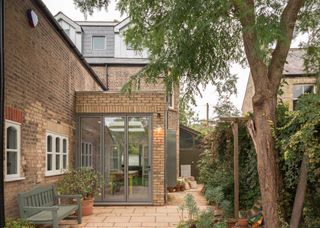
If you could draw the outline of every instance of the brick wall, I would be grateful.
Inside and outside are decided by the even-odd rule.
[[[107,69],[106,66],[100,65],[94,65],[96,66],[91,66],[92,68],[98,76],[100,79],[104,84],[105,85],[107,86],[108,85],[107,81],[106,70]]]
[[[5,182],[5,197],[6,217],[13,217],[18,216],[17,197],[18,192],[26,191],[39,184],[55,182],[59,176],[45,177],[45,135],[47,130],[69,136],[69,165],[73,166],[73,159],[75,139],[75,91],[84,90],[101,90],[89,73],[66,43],[55,30],[41,11],[29,0],[11,0],[5,2],[5,84],[5,97],[6,119],[21,122],[21,176],[26,179],[17,181]],[[27,9],[33,9],[39,17],[39,23],[34,29],[29,26],[26,15]]]
[[[113,92],[76,92],[76,111],[78,114],[99,113],[110,113],[114,114],[119,113],[135,113],[152,114],[152,149],[153,147],[152,156],[152,181],[153,179],[152,188],[153,192],[152,197],[154,205],[164,205],[164,177],[165,155],[165,113],[167,108],[166,105],[166,97],[164,92],[145,92],[133,93],[130,95]],[[160,112],[160,118],[158,115]]]
[[[288,104],[289,106],[289,110],[293,110],[293,104],[292,100],[293,94],[293,89],[294,85],[301,84],[315,84],[316,82],[316,78],[311,76],[309,77],[298,75],[296,76],[290,76],[284,77],[282,81],[282,85],[281,90],[282,88],[283,93],[279,98],[283,100],[283,102]],[[255,92],[252,78],[251,74],[250,74],[247,85],[246,91],[243,102],[242,109],[242,113],[244,114],[248,112],[252,112],[253,111],[252,104],[252,98]]]
[[[142,65],[108,65],[107,67],[103,66],[93,66],[93,68],[98,75],[102,78],[107,78],[107,82],[106,82],[110,91],[115,92],[120,91],[124,84],[128,81],[131,76],[139,72],[143,67]],[[162,83],[152,84],[146,84],[145,82],[141,82],[140,86],[140,90],[143,91],[164,91],[164,87]],[[104,81],[105,83],[105,79],[103,79]]]

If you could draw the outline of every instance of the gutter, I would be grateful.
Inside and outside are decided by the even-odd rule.
[[[5,227],[5,217],[4,196],[4,147],[3,149],[4,141],[4,135],[3,137],[4,131],[4,10],[4,0],[0,0],[0,54],[0,106],[0,227]]]
[[[56,29],[59,34],[67,44],[73,51],[82,64],[89,72],[98,85],[100,86],[103,91],[107,91],[108,89],[104,84],[99,78],[98,76],[93,70],[87,62],[83,56],[71,40],[65,33],[59,24],[55,19],[49,10],[41,0],[31,0],[32,2],[42,10],[46,17],[54,28]]]

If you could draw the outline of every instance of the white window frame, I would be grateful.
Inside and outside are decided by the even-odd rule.
[[[92,49],[92,50],[97,51],[102,50],[106,50],[107,46],[107,40],[106,36],[102,35],[94,35],[91,37]],[[103,37],[104,39],[104,48],[102,49],[95,49],[94,46],[94,42],[93,41],[95,37]]]
[[[171,92],[168,92],[167,99],[168,108],[170,109],[174,109],[174,89],[172,88]]]
[[[293,84],[292,91],[292,108],[294,111],[294,101],[297,101],[301,95],[306,94],[305,93],[304,89],[305,87],[306,86],[313,86],[313,91],[314,95],[316,92],[316,85],[311,83],[307,83],[305,84]],[[294,94],[295,86],[301,86],[303,87],[303,91],[302,94],[298,97],[294,97]]]
[[[81,145],[81,167],[83,167],[92,168],[93,166],[92,161],[93,163],[93,157],[92,155],[93,147],[92,143],[86,142],[82,142]],[[85,148],[85,152],[84,150],[83,148]],[[83,159],[84,158],[86,159]]]
[[[45,145],[45,165],[46,163],[45,172],[45,176],[49,176],[60,175],[64,173],[68,170],[69,156],[69,142],[68,138],[64,135],[48,131],[46,132]],[[48,154],[52,154],[52,162],[51,167],[52,165],[52,170],[48,170],[48,160],[47,158]],[[48,153],[48,136],[52,136],[52,151]],[[59,138],[60,140],[59,144],[60,150],[58,154],[56,151],[56,139]],[[59,163],[60,169],[56,169],[56,155],[60,155],[59,159]],[[66,167],[64,170],[63,165],[63,156],[66,156]],[[66,140],[66,153],[64,153],[63,148],[63,141]]]
[[[7,120],[5,122],[5,138],[4,136],[5,142],[5,151],[4,167],[5,176],[4,174],[5,180],[6,181],[11,181],[23,179],[25,179],[21,177],[21,123],[16,122]],[[8,153],[7,144],[7,128],[9,128],[10,127],[14,127],[17,131],[17,149],[15,150],[17,154],[17,174],[7,174],[7,151]],[[9,151],[12,151],[14,149],[9,149]]]

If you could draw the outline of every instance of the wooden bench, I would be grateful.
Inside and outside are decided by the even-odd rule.
[[[21,217],[35,224],[52,224],[53,228],[58,228],[59,221],[74,213],[76,210],[77,214],[77,220],[80,225],[81,221],[82,214],[81,203],[81,195],[57,195],[54,186],[40,186],[35,188],[28,192],[19,193],[18,198],[20,214]],[[59,199],[77,199],[77,204],[62,205],[57,202],[61,201]]]

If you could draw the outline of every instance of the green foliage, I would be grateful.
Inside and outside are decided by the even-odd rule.
[[[205,86],[209,83],[216,85],[219,93],[226,92],[230,93],[235,92],[235,83],[236,77],[229,72],[230,64],[235,62],[244,64],[246,56],[243,45],[243,32],[249,33],[253,40],[253,55],[260,57],[267,66],[271,63],[272,46],[277,42],[285,42],[290,44],[291,40],[285,40],[291,38],[284,34],[281,18],[285,8],[289,1],[272,0],[268,1],[255,1],[253,12],[253,19],[248,23],[241,23],[239,21],[251,13],[250,4],[240,1],[219,0],[211,1],[204,0],[168,1],[169,0],[159,1],[142,0],[138,1],[126,0],[120,0],[118,6],[122,13],[127,13],[131,21],[130,27],[126,32],[126,42],[136,49],[148,48],[152,62],[132,79],[139,81],[142,76],[149,82],[157,83],[157,79],[161,77],[170,89],[174,83],[183,82],[186,86],[186,94],[197,94],[199,85]],[[304,6],[300,11],[295,29],[296,33],[303,32],[309,32],[309,41],[303,46],[312,47],[310,52],[314,57],[319,44],[320,22],[319,18],[320,4],[318,0],[306,0]],[[83,12],[93,13],[93,8],[107,7],[109,0],[74,0],[75,4]],[[238,10],[244,8],[248,10]]]
[[[182,97],[180,97],[179,104],[179,123],[182,124],[186,126],[190,126],[194,123],[198,121],[198,116],[192,108],[187,100]]]
[[[106,10],[108,6],[110,1],[108,0],[73,0],[76,7],[76,8],[80,9],[80,10],[87,18],[87,13],[89,13],[89,15],[92,15],[94,11],[95,8],[100,10],[104,7]]]
[[[196,202],[192,194],[188,194],[184,197],[184,201],[183,204],[179,206],[179,209],[181,213],[181,220],[178,226],[178,227],[183,228],[195,227],[204,228],[208,228],[213,227],[213,223],[215,219],[214,215],[213,210],[209,208],[205,211],[200,211],[200,210],[197,206]],[[188,218],[185,222],[184,218],[184,211],[186,211]]]
[[[208,209],[205,211],[200,213],[196,222],[195,223],[196,227],[203,228],[209,228],[213,227],[213,222],[215,218],[214,213],[212,209]]]
[[[230,125],[226,123],[219,123],[213,131],[208,133],[204,138],[202,144],[206,150],[201,154],[201,158],[198,165],[199,169],[199,175],[201,180],[205,186],[205,196],[210,203],[215,203],[224,211],[227,216],[231,216],[233,208],[233,138]],[[251,208],[256,200],[260,197],[256,158],[254,147],[246,130],[246,125],[239,123],[239,161],[242,161],[239,163],[240,201],[240,207],[246,210]]]
[[[217,104],[214,108],[214,110],[215,114],[219,117],[223,117],[238,116],[240,115],[240,113],[239,111],[235,106],[230,100],[230,98],[226,96],[222,96],[219,100]]]
[[[23,219],[6,219],[6,221],[5,228],[35,228],[35,225],[34,225],[27,221]]]
[[[95,194],[99,192],[99,182],[100,180],[99,175],[95,170],[86,168],[78,168],[80,169],[71,170],[67,173],[64,175],[62,179],[58,181],[57,186],[57,191],[61,194],[80,194],[82,195],[84,199],[88,199],[93,198]]]
[[[307,194],[303,214],[305,223],[309,227],[316,227],[315,224],[319,226],[320,222],[318,218],[320,211],[320,205],[314,202],[319,202],[320,194],[320,174],[320,132],[320,95],[308,94],[299,98],[296,111],[289,112],[285,106],[283,105],[278,106],[278,128],[276,133],[277,139],[277,144],[280,155],[280,163],[283,180],[283,186],[281,194],[281,203],[285,213],[284,215],[286,220],[289,220],[298,182],[301,162],[303,157],[306,156],[308,165],[308,181]]]

